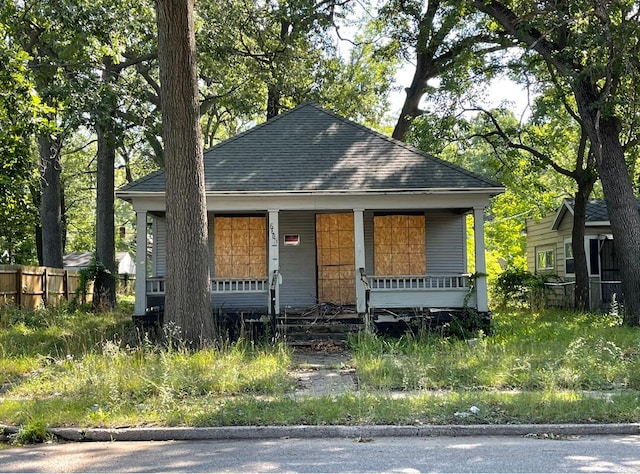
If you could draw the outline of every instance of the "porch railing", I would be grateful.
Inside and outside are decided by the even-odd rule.
[[[370,290],[391,290],[395,289],[400,290],[423,290],[428,289],[432,290],[469,289],[469,279],[470,275],[427,275],[425,276],[372,276],[368,277]]]
[[[269,291],[269,286],[268,277],[262,278],[240,279],[211,279],[211,293],[263,293]],[[146,279],[146,289],[147,295],[156,295],[160,296],[165,294],[165,281],[164,277],[155,277]]]
[[[470,307],[475,307],[477,303],[475,293],[471,294],[470,275],[466,274],[459,274],[455,275],[385,276],[368,276],[363,280],[368,291],[368,308],[391,308],[414,307],[431,308],[462,307],[466,305]]]

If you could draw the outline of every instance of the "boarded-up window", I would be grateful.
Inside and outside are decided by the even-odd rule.
[[[374,217],[374,271],[376,275],[426,275],[425,215],[381,215]]]
[[[318,299],[322,302],[331,302],[339,304],[355,304],[355,270],[354,219],[352,213],[336,213],[334,214],[318,214],[316,221],[317,255],[318,271]]]
[[[214,272],[216,278],[263,278],[267,275],[266,240],[266,219],[262,217],[233,217],[215,216],[214,221],[213,237],[214,241]]]

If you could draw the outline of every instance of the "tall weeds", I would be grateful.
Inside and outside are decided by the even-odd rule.
[[[621,326],[618,316],[556,312],[542,313],[519,313],[500,313],[494,317],[496,328],[494,335],[469,340],[407,335],[397,340],[390,340],[363,334],[351,340],[355,362],[361,383],[370,388],[413,390],[425,389],[482,390],[587,390],[640,389],[640,330]]]

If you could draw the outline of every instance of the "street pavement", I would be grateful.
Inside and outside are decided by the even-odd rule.
[[[640,472],[640,435],[559,436],[549,434],[532,436],[394,437],[241,439],[231,440],[136,441],[58,443],[11,448],[0,450],[0,471],[13,473],[26,472],[38,473],[45,472],[223,472],[227,473],[272,472],[344,473],[377,472],[411,473],[418,472],[494,472],[498,473],[515,472],[606,472],[623,473]]]

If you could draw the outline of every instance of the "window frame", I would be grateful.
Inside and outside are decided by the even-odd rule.
[[[545,248],[536,249],[536,271],[547,271],[555,269],[555,249],[548,247],[543,247]]]

